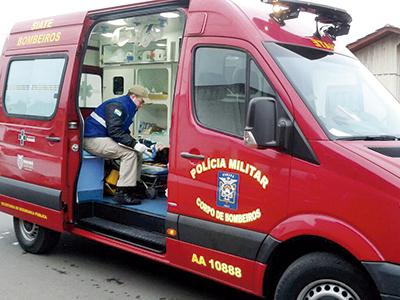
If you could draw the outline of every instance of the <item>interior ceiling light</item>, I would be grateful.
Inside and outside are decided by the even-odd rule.
[[[113,33],[102,33],[101,35],[107,38],[112,38],[113,37]]]
[[[163,12],[165,13],[160,13],[160,16],[166,18],[178,18],[179,16],[179,14],[175,12]]]
[[[108,21],[107,23],[111,25],[118,26],[123,26],[127,25],[126,21],[123,20],[123,19],[120,19],[116,20]]]
[[[112,42],[116,44],[120,47],[122,47],[128,43],[132,38],[132,30],[127,30],[127,27],[120,27],[115,29],[112,35]]]

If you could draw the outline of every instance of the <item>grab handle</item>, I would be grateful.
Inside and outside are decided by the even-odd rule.
[[[192,154],[188,152],[181,152],[180,154],[182,158],[189,159],[200,160],[204,160],[205,158],[205,156],[200,154],[201,155],[196,154]]]
[[[61,140],[61,138],[56,136],[49,136],[45,138],[50,142],[56,143],[54,142],[60,142]]]

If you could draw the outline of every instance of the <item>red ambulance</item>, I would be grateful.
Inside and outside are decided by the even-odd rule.
[[[253,294],[279,300],[332,299],[400,299],[400,109],[400,105],[373,77],[350,52],[336,44],[336,38],[348,33],[352,18],[343,10],[296,0],[154,0],[128,5],[19,23],[13,27],[2,52],[0,71],[0,211],[13,215],[16,235],[22,248],[31,253],[42,253],[55,247],[61,232],[68,232],[203,276]],[[82,146],[84,119],[97,106],[105,100],[122,95],[135,83],[150,90],[149,99],[134,119],[132,134],[136,137],[169,147],[169,167],[144,164],[147,169],[146,199],[139,205],[117,205],[105,191],[108,161],[85,152]],[[156,181],[167,180],[167,197]]]

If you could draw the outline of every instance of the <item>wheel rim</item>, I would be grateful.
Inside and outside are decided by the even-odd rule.
[[[302,290],[296,300],[361,300],[355,291],[345,284],[341,282],[329,279],[324,279],[313,282],[308,285]]]
[[[35,240],[37,238],[39,231],[39,226],[35,224],[21,220],[19,222],[19,226],[21,233],[26,240],[31,242]]]

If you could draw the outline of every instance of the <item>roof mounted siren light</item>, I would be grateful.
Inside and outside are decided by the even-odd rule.
[[[262,2],[274,5],[273,6],[273,11],[270,15],[272,19],[273,19],[283,27],[285,24],[285,20],[296,18],[299,16],[300,11],[302,11],[315,14],[316,28],[314,35],[319,38],[324,35],[328,35],[335,41],[337,36],[345,35],[349,33],[350,25],[352,18],[345,10],[340,9],[324,5],[296,0],[261,0]],[[331,25],[319,27],[318,23],[329,24]]]

